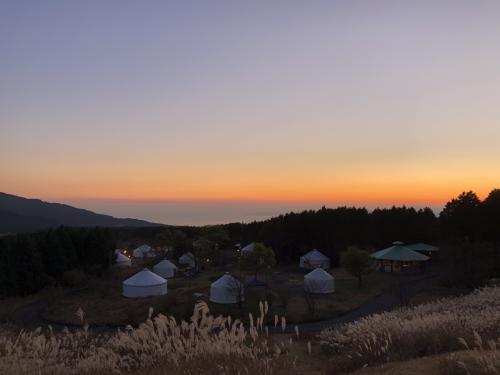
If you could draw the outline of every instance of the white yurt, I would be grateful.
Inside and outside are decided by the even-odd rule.
[[[123,296],[131,298],[137,298],[167,294],[167,280],[145,268],[144,269],[123,282]]]
[[[318,268],[329,269],[330,267],[330,259],[319,251],[315,249],[300,257],[300,267],[307,269],[314,269]]]
[[[196,263],[195,262],[195,255],[190,252],[186,252],[188,253],[183,254],[178,260],[179,263],[185,266],[191,267],[195,267]]]
[[[157,274],[164,278],[169,278],[174,276],[177,268],[173,263],[168,260],[165,259],[160,262],[153,267],[153,271]]]
[[[251,252],[254,250],[256,244],[254,243],[256,242],[252,242],[241,249],[241,254],[243,254]]]
[[[326,294],[335,292],[334,283],[334,277],[327,272],[321,268],[317,268],[304,276],[304,290],[309,293],[322,294]]]
[[[131,265],[131,259],[121,253],[118,253],[116,256],[116,262],[117,266],[123,268],[130,267]]]
[[[136,258],[140,258],[149,257],[148,254],[152,253],[152,248],[148,245],[144,244],[140,246],[133,250],[133,257]]]
[[[226,274],[211,284],[210,291],[210,301],[215,303],[226,304],[232,304],[244,301],[244,287],[242,283],[238,280],[229,274]]]

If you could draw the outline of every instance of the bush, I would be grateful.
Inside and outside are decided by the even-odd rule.
[[[82,271],[77,269],[72,269],[74,270],[67,271],[63,273],[63,276],[62,281],[64,286],[71,287],[81,287],[85,285],[88,279],[87,275]]]

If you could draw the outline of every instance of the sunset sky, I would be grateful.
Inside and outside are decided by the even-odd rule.
[[[238,202],[247,206],[274,207],[273,213],[285,208],[345,204],[376,206],[403,204],[438,207],[464,190],[475,190],[481,197],[500,183],[500,1],[78,1],[2,1],[0,4],[0,192],[70,203],[115,214],[163,220],[137,207],[160,202],[202,202],[216,211],[218,202]],[[189,223],[201,221],[164,216],[166,221]]]

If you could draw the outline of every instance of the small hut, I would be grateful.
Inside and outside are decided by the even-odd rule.
[[[167,294],[167,280],[145,268],[144,269],[123,282],[123,296],[131,298],[140,298]]]
[[[143,258],[150,258],[155,257],[153,249],[148,245],[144,244],[140,246],[133,250],[133,257],[136,258],[142,259]]]
[[[321,268],[317,268],[304,276],[304,289],[307,293],[320,294],[326,294],[333,293],[335,289],[334,286],[334,277],[330,274]]]
[[[131,259],[121,253],[118,253],[116,256],[116,265],[121,268],[126,268],[131,266]]]
[[[215,303],[224,304],[233,304],[242,302],[244,299],[244,287],[242,283],[238,280],[229,274],[225,274],[210,285],[210,301]]]
[[[169,278],[174,276],[177,269],[177,267],[173,263],[168,260],[165,259],[160,262],[153,267],[153,271],[157,274],[164,278]]]
[[[319,251],[314,249],[302,256],[299,263],[300,267],[306,269],[317,269],[315,268],[330,269],[330,258],[326,256]]]
[[[194,268],[196,265],[196,260],[194,254],[190,253],[192,252],[188,252],[184,254],[178,259],[179,264],[192,268]]]

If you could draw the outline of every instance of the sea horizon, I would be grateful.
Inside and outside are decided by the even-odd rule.
[[[393,206],[403,206],[418,208],[430,207],[437,216],[444,206],[438,204],[408,203],[398,203],[326,202],[264,201],[207,201],[203,200],[181,201],[164,201],[113,200],[95,199],[71,199],[59,201],[65,204],[120,218],[132,218],[170,225],[179,225],[198,226],[233,223],[237,222],[246,223],[264,220],[292,212],[301,212],[305,210],[317,210],[323,207],[332,208],[347,206],[352,207],[365,208],[371,211],[377,208],[389,208]]]

